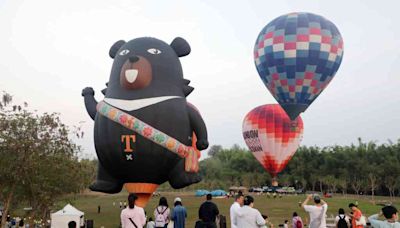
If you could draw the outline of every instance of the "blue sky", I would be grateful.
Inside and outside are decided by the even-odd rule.
[[[306,112],[302,114],[305,125],[303,145],[327,146],[336,144],[347,145],[356,141],[358,137],[382,143],[400,138],[400,48],[399,3],[395,1],[238,1],[131,1],[76,0],[62,1],[40,0],[33,1],[11,0],[0,0],[0,89],[13,94],[16,102],[28,101],[31,108],[44,112],[59,112],[64,122],[70,125],[77,125],[81,120],[86,136],[76,141],[83,146],[86,156],[94,156],[93,136],[93,122],[86,113],[80,93],[83,87],[90,86],[95,89],[97,99],[102,100],[101,90],[108,79],[112,61],[108,56],[108,50],[115,41],[122,39],[129,40],[137,37],[150,36],[170,42],[177,36],[185,38],[192,46],[192,54],[181,59],[185,78],[192,80],[191,85],[196,89],[187,99],[199,108],[208,127],[210,143],[229,147],[236,143],[245,147],[241,134],[242,119],[253,108],[262,104],[276,103],[258,76],[253,60],[252,50],[258,33],[271,20],[283,14],[297,11],[310,12],[324,16],[336,24],[344,38],[344,56],[342,64],[332,82]]]

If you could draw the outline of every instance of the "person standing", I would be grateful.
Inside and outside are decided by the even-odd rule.
[[[351,218],[351,222],[352,228],[363,228],[366,224],[365,218],[362,214],[361,210],[353,203],[351,203],[348,205],[352,212],[353,213],[348,216]]]
[[[152,218],[153,217],[150,217],[146,225],[146,228],[155,228],[155,223]]]
[[[285,220],[283,226],[284,228],[288,228],[288,220]]]
[[[182,203],[181,198],[177,197],[174,201],[174,207],[171,218],[173,220],[174,228],[185,228],[185,220],[187,216],[186,208],[184,207],[183,207]]]
[[[217,227],[216,222],[216,218],[219,213],[219,212],[218,208],[216,204],[212,202],[212,196],[211,194],[207,194],[206,197],[206,201],[203,203],[201,205],[199,209],[199,218],[202,222],[204,228],[215,228]]]
[[[320,195],[314,195],[314,196],[310,194],[301,205],[305,211],[309,213],[310,219],[309,227],[312,228],[326,228],[326,214],[328,207],[327,203],[318,196]],[[307,205],[307,204],[312,198],[314,201],[314,205]]]
[[[338,211],[338,215],[336,216],[335,221],[336,228],[349,228],[350,226],[350,221],[349,217],[345,215],[345,212],[343,208],[340,208]]]
[[[138,198],[135,193],[130,193],[128,197],[128,207],[122,210],[121,213],[121,222],[122,228],[140,228],[144,227],[146,223],[146,219],[144,211],[144,209],[140,207],[135,205],[135,202]]]
[[[24,220],[25,219],[21,219],[19,222],[18,227],[20,228],[24,228],[25,227]]]
[[[397,209],[393,206],[384,206],[379,214],[377,214],[371,215],[368,219],[371,224],[372,227],[377,228],[400,228],[400,223],[396,220],[398,220],[398,213]],[[378,220],[379,216],[382,215],[382,213],[385,218],[385,220],[384,221]]]
[[[297,213],[298,212],[294,212],[292,218],[292,228],[302,228],[303,226],[303,222],[301,218]]]
[[[159,201],[159,205],[156,207],[154,211],[155,225],[158,228],[167,228],[169,221],[170,214],[170,210],[168,206],[167,200],[165,197],[161,197]]]
[[[240,194],[241,195],[237,194],[236,196],[235,194],[235,200],[233,204],[231,205],[230,210],[230,214],[231,228],[236,228],[238,227],[234,224],[237,224],[237,219],[238,213],[241,207],[242,205],[243,207],[244,196]]]
[[[239,209],[239,211],[237,219],[236,227],[241,228],[262,228],[266,227],[266,221],[258,210],[253,208],[254,206],[254,198],[251,196],[245,196],[244,199],[244,206]]]

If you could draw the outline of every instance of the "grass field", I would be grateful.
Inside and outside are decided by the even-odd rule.
[[[118,227],[120,214],[119,201],[125,202],[127,198],[127,193],[123,192],[115,195],[97,194],[84,194],[77,197],[71,204],[85,213],[85,218],[94,220],[95,227],[114,228]],[[284,196],[281,198],[268,198],[264,195],[259,196],[255,194],[255,206],[261,213],[269,216],[270,220],[276,227],[286,219],[290,220],[291,216],[294,211],[298,212],[305,222],[308,219],[305,212],[298,206],[298,202],[304,200],[305,195],[293,196],[295,195]],[[336,194],[333,198],[325,199],[328,204],[328,217],[336,215],[339,208],[342,207],[349,213],[347,206],[350,202],[358,201],[360,209],[368,216],[379,211],[382,206],[371,204],[370,198],[365,198],[350,196],[344,197]],[[193,192],[169,192],[160,194],[166,197],[170,206],[172,206],[174,198],[178,196],[182,198],[182,201],[188,212],[188,217],[186,221],[186,227],[193,227],[196,220],[199,206],[204,201],[204,197],[195,197]],[[231,199],[212,199],[218,206],[220,213],[227,216],[227,221],[229,224],[229,208],[233,201],[232,197]],[[160,198],[154,196],[145,208],[148,216],[153,216],[154,209]],[[386,202],[390,199],[386,197],[377,197],[375,202]],[[56,209],[60,209],[64,206],[66,202],[58,202]],[[97,208],[99,204],[101,207],[101,213],[97,214]],[[397,198],[395,205],[399,202]],[[112,205],[115,201],[115,206]]]

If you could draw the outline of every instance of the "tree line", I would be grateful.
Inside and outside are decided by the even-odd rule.
[[[400,139],[395,143],[391,142],[380,144],[373,142],[366,143],[358,138],[358,143],[347,146],[311,147],[304,146],[299,148],[287,166],[278,176],[278,180],[281,186],[292,186],[305,190],[347,194],[348,193],[356,194],[385,195],[392,197],[399,194],[400,190]],[[198,188],[205,188],[210,189],[221,188],[226,189],[233,185],[249,187],[254,186],[262,186],[271,184],[271,177],[263,168],[248,150],[235,145],[228,149],[215,145],[210,148],[208,153],[208,157],[200,162],[200,171],[203,178],[203,182],[195,186]]]

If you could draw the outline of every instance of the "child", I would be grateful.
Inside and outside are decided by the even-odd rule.
[[[147,223],[146,228],[155,228],[155,222],[154,222],[152,217],[150,217]]]
[[[284,222],[284,226],[282,227],[287,228],[288,228],[288,220],[285,220]]]

